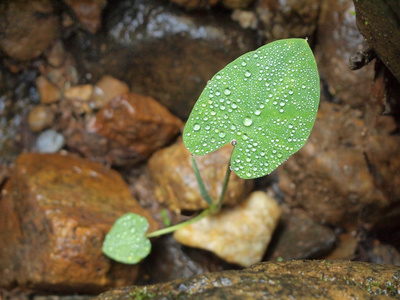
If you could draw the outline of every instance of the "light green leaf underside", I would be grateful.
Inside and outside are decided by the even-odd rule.
[[[126,213],[117,220],[105,238],[102,250],[107,256],[119,262],[127,264],[135,264],[141,260],[149,254],[151,249],[151,244],[149,240],[145,235],[146,232],[149,226],[147,219],[139,215],[132,213]]]
[[[320,94],[318,72],[315,60],[307,41],[303,39],[287,39],[273,42],[240,57],[220,71],[210,80],[197,101],[190,115],[184,130],[183,140],[186,147],[193,155],[204,155],[214,151],[233,140],[237,141],[231,160],[232,169],[239,177],[247,179],[261,177],[270,173],[289,157],[304,145],[311,131],[317,112]]]

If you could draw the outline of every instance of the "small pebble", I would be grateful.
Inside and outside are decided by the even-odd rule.
[[[46,128],[50,127],[53,123],[54,119],[55,116],[53,111],[47,106],[43,105],[38,105],[31,110],[28,115],[28,122],[30,129],[34,132],[39,132]]]
[[[64,146],[65,140],[64,136],[54,130],[50,129],[43,131],[38,137],[36,143],[37,148],[39,153],[55,153],[57,152]]]

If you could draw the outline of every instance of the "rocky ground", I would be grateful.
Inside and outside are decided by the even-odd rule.
[[[127,295],[163,297],[251,299],[301,298],[358,299],[400,298],[400,159],[400,135],[399,37],[396,25],[399,21],[400,7],[396,0],[376,5],[371,1],[302,0],[298,1],[246,0],[134,0],[29,0],[0,2],[0,299],[57,298],[85,299],[117,287],[98,298],[123,298]],[[316,57],[321,81],[321,102],[314,128],[306,145],[270,175],[256,180],[243,180],[235,175],[231,177],[221,216],[176,234],[154,239],[152,253],[139,265],[129,266],[114,262],[101,253],[103,238],[117,217],[129,211],[144,215],[150,222],[150,231],[183,221],[206,205],[198,191],[188,152],[180,137],[186,119],[207,81],[219,70],[238,56],[271,41],[291,37],[307,37]],[[197,160],[207,189],[214,198],[219,194],[230,152],[229,145]],[[243,231],[239,224],[245,224],[253,230]],[[262,263],[246,268],[258,260]]]

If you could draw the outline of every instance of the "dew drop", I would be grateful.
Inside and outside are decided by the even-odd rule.
[[[241,64],[242,66],[246,66],[247,65],[246,62],[242,62]]]
[[[289,94],[292,95],[293,93],[292,89],[291,91],[290,89]]]
[[[222,76],[218,75],[217,74],[216,79],[221,79],[221,77]]]
[[[237,141],[236,140],[232,140],[231,143],[232,146],[236,146],[237,145]]]
[[[224,138],[226,135],[224,132],[219,132],[219,137]]]
[[[253,121],[251,118],[247,117],[246,117],[243,122],[243,125],[246,126],[247,126],[247,127],[252,125]]]
[[[224,91],[225,96],[226,95],[230,95],[231,93],[231,91],[230,90],[226,88]]]
[[[260,115],[261,113],[261,111],[259,110],[257,110],[253,113],[256,115]]]
[[[238,106],[234,103],[232,103],[231,107],[234,109],[238,108],[236,107]]]
[[[200,130],[201,126],[198,124],[194,124],[193,129],[196,131]]]
[[[283,106],[281,107],[285,106],[285,102],[280,102],[280,106]]]
[[[252,74],[248,71],[245,72],[245,77],[250,77],[251,75]]]
[[[236,126],[232,124],[230,127],[231,130],[235,130],[236,128]]]

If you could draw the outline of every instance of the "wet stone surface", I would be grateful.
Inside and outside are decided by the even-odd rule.
[[[175,299],[179,298],[190,299],[317,299],[360,299],[364,300],[377,299],[389,299],[399,297],[399,275],[398,267],[346,261],[291,261],[278,263],[260,263],[241,271],[228,271],[191,277],[173,281],[167,283],[142,287],[135,286],[116,289],[100,295],[95,299],[104,300],[124,299],[128,297],[151,297],[151,299]]]
[[[0,204],[0,286],[10,288],[17,286],[27,289],[74,293],[98,293],[111,287],[132,284],[138,276],[139,267],[124,265],[113,262],[101,253],[101,245],[105,235],[115,220],[128,210],[146,216],[150,223],[150,231],[156,230],[158,226],[149,213],[144,210],[130,194],[129,190],[119,174],[101,165],[68,155],[50,154],[23,154],[17,160],[10,179],[2,192]]]
[[[207,202],[203,199],[199,191],[197,182],[193,170],[189,151],[185,147],[181,139],[178,142],[170,146],[155,152],[150,159],[148,165],[150,174],[155,184],[155,191],[157,200],[166,205],[173,211],[190,210],[198,210],[208,207]],[[201,156],[195,157],[198,167],[206,188],[212,199],[218,199],[222,189],[222,185],[232,149],[231,144],[226,146],[206,156]],[[223,203],[231,206],[237,204],[247,196],[253,185],[252,181],[239,178],[236,174],[232,173],[230,179]]]
[[[192,107],[207,82],[214,74],[228,63],[242,54],[256,48],[256,37],[255,32],[243,29],[237,24],[229,19],[229,15],[223,16],[217,16],[210,12],[187,14],[174,5],[167,6],[161,1],[134,0],[136,1],[121,1],[110,3],[105,13],[105,32],[106,40],[96,39],[82,33],[71,43],[71,50],[80,60],[79,68],[83,74],[89,72],[94,79],[98,78],[105,74],[109,74],[125,81],[129,84],[133,92],[149,95],[160,101],[174,114],[183,119],[187,118]],[[88,44],[92,45],[90,49],[86,48]]]

